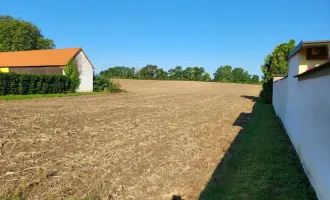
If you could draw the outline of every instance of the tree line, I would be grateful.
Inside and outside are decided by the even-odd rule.
[[[129,79],[162,80],[178,80],[199,81],[203,81],[207,82],[209,81],[231,83],[239,83],[258,84],[260,81],[258,75],[251,75],[246,71],[242,68],[236,68],[232,69],[232,67],[228,65],[222,66],[219,67],[214,74],[214,78],[212,79],[209,73],[207,73],[203,67],[192,67],[182,68],[182,66],[177,66],[167,71],[161,68],[156,65],[151,65],[149,64],[139,70],[133,67],[118,66],[112,67],[106,70],[100,72],[99,76],[106,78],[125,78]]]

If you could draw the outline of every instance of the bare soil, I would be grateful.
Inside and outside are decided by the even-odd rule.
[[[0,195],[20,190],[30,199],[67,199],[89,195],[96,195],[103,199],[165,199],[170,200],[175,194],[186,200],[198,198],[224,154],[242,127],[233,125],[241,113],[252,112],[253,100],[241,96],[257,96],[261,86],[252,85],[172,81],[119,80],[126,93],[103,95],[37,99],[14,101],[0,101]]]

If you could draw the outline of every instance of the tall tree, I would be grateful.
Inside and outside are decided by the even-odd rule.
[[[264,75],[263,76],[263,88],[261,93],[260,96],[262,96],[267,103],[272,103],[272,94],[273,90],[272,85],[273,85],[272,80],[272,76],[275,74],[287,74],[288,72],[288,56],[291,50],[292,51],[295,47],[295,42],[292,38],[289,42],[280,44],[281,45],[276,46],[271,54],[266,55],[265,60],[264,58],[264,63],[261,67],[261,69]]]
[[[243,82],[243,78],[244,70],[243,68],[235,68],[232,70],[233,82],[237,83],[241,83]]]
[[[251,79],[251,83],[256,84],[258,84],[260,82],[259,77],[258,75],[253,75]]]
[[[17,19],[7,15],[0,15],[0,52],[7,52],[16,51],[29,50],[50,49],[55,48],[55,44],[54,44],[53,40],[45,38],[41,33],[41,30],[36,26],[30,22],[27,22],[20,19]]]
[[[205,73],[203,77],[203,80],[200,81],[204,81],[209,82],[211,79],[211,77],[209,73]]]
[[[156,79],[157,75],[156,74],[156,70],[159,68],[155,65],[151,65],[149,64],[145,66],[146,67],[141,68],[139,72],[141,73],[139,75],[141,79]]]
[[[246,71],[245,70],[243,74],[243,78],[242,82],[245,83],[251,83],[251,75],[248,75],[250,74]]]
[[[232,74],[232,67],[228,65],[224,65],[226,66],[220,66],[216,71],[214,74],[214,80],[220,82],[232,82],[233,79]]]
[[[169,79],[172,80],[182,80],[183,78],[183,70],[181,66],[177,66],[173,69],[168,70]]]
[[[205,69],[202,67],[195,67],[193,68],[194,80],[197,81],[203,81],[205,73]]]
[[[195,80],[195,77],[193,68],[189,67],[187,67],[183,72],[183,78],[186,80]]]
[[[157,68],[159,69],[156,69],[156,76],[158,80],[167,80],[168,78],[168,73],[161,68]]]
[[[135,68],[134,67],[128,68],[130,67],[118,66],[114,66],[116,67],[111,67],[108,69],[100,72],[100,76],[107,77],[111,77],[128,78],[133,78],[135,72]]]

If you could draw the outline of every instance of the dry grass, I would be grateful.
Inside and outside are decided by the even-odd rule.
[[[0,101],[0,195],[21,191],[29,199],[68,199],[76,197],[93,196],[109,199],[171,199],[173,195],[179,195],[187,200],[197,198],[205,187],[217,165],[241,128],[232,125],[241,112],[250,113],[254,103],[250,99],[242,98],[241,95],[257,96],[261,86],[250,85],[192,82],[120,80],[120,85],[129,92],[119,94],[58,98],[36,99],[20,101]]]

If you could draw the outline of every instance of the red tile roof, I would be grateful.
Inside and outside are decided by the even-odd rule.
[[[25,67],[32,66],[63,66],[67,64],[80,50],[83,50],[80,48],[67,48],[65,49],[61,49],[39,50],[22,51],[12,52],[4,52],[0,53],[0,67],[22,67],[27,66]]]

